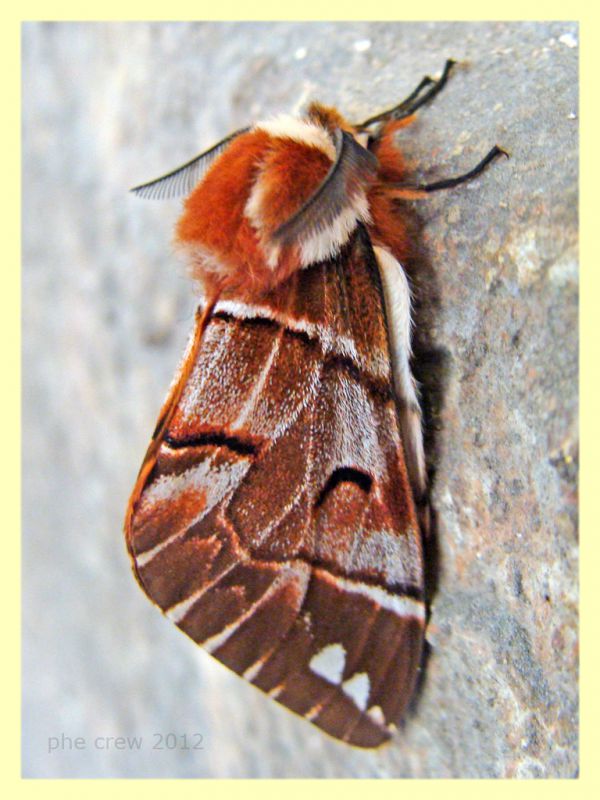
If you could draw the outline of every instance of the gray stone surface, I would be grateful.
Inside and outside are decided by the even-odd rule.
[[[24,195],[24,499],[23,530],[24,642],[23,773],[33,777],[567,777],[577,774],[577,549],[576,526],[577,402],[577,25],[561,23],[26,24],[23,31]],[[232,130],[273,111],[290,110],[306,91],[359,119],[394,103],[449,56],[467,62],[403,137],[404,148],[420,177],[441,177],[469,169],[496,141],[510,151],[512,160],[497,163],[477,182],[418,204],[421,226],[411,270],[417,299],[418,370],[427,406],[437,536],[429,548],[432,607],[429,654],[418,698],[396,740],[378,753],[361,752],[338,744],[268,700],[193,645],[149,604],[131,576],[121,532],[124,508],[159,408],[192,324],[194,296],[169,242],[179,203],[146,203],[127,194],[127,188],[177,165]],[[153,749],[158,734],[203,734],[203,749]],[[143,737],[119,750],[105,736]],[[75,750],[63,736],[85,740]],[[49,753],[50,736],[60,743]]]

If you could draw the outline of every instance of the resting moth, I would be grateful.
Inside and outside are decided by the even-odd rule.
[[[426,474],[417,391],[411,372],[410,290],[402,264],[409,243],[397,202],[455,185],[479,173],[501,150],[497,147],[469,174],[430,185],[410,185],[395,134],[443,87],[453,62],[448,62],[438,82],[426,77],[402,104],[354,126],[333,109],[313,102],[303,117],[281,115],[237,132],[173,172],[133,190],[142,196],[158,197],[188,194],[174,237],[204,291],[192,337],[161,413],[128,507],[125,530],[135,575],[144,591],[178,627],[228,667],[335,738],[360,747],[375,747],[387,740],[411,698],[420,664],[425,622],[423,551],[417,508],[426,495]]]

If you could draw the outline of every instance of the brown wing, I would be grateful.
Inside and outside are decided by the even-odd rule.
[[[146,593],[181,629],[229,667],[331,735],[358,746],[373,747],[387,740],[411,697],[420,661],[424,622],[421,542],[404,462],[393,395],[381,286],[374,255],[366,232],[361,227],[338,258],[298,272],[287,283],[252,306],[231,300],[219,301],[157,447],[155,462],[140,482],[127,523],[127,537],[137,576]]]

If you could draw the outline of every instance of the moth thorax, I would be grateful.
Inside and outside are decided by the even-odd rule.
[[[268,291],[289,278],[293,272],[336,256],[349,239],[359,221],[370,222],[367,189],[373,168],[372,157],[338,126],[333,133],[329,126],[341,120],[336,111],[315,105],[316,111],[304,118],[282,115],[257,124],[253,129],[234,140],[217,160],[188,198],[176,232],[176,242],[191,262],[192,274],[206,285],[219,281],[227,289],[252,294]]]

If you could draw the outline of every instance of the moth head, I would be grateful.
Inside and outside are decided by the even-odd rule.
[[[310,120],[319,124],[333,134],[338,129],[346,132],[352,136],[360,146],[366,147],[370,133],[361,131],[358,127],[349,122],[336,108],[324,105],[317,102],[312,102],[308,107],[306,116]]]
[[[350,133],[354,133],[354,128],[341,114],[336,108],[316,102],[312,102],[308,107],[306,114],[306,118],[312,122],[320,125],[332,133],[339,128]]]

